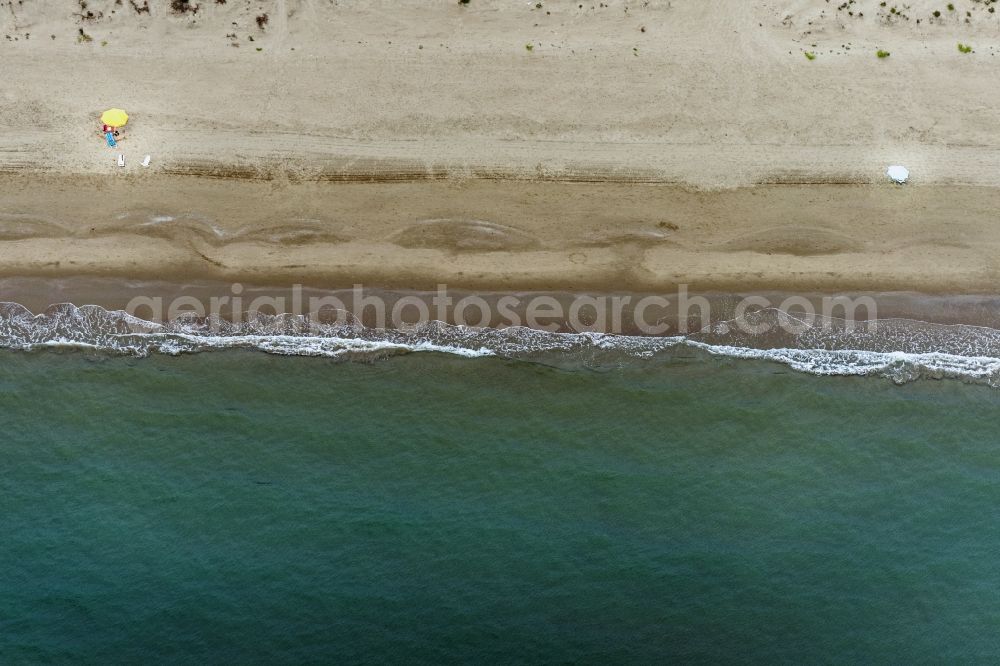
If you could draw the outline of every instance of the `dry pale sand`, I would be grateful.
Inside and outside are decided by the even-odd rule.
[[[322,2],[303,0],[180,3],[106,0],[13,2],[0,5],[0,277],[100,275],[132,279],[215,279],[337,287],[363,282],[372,286],[424,289],[443,282],[458,288],[656,290],[687,282],[694,289],[914,290],[943,293],[997,292],[1000,188],[1000,11],[993,2],[912,0],[906,5],[859,0],[843,7],[823,0],[743,1],[526,2],[519,0]],[[97,129],[96,116],[113,104],[133,114],[121,145],[129,164],[119,170]],[[910,166],[914,180],[903,188],[886,183],[883,172],[890,162]]]

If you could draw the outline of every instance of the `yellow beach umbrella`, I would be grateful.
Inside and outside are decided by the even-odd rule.
[[[113,108],[105,111],[101,116],[102,123],[113,127],[122,127],[128,122],[128,114],[123,110],[117,108]]]

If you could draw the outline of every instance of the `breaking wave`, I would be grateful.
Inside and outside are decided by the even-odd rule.
[[[155,353],[173,355],[228,349],[245,349],[283,355],[327,357],[344,360],[370,361],[413,352],[436,352],[471,358],[490,356],[570,368],[610,368],[646,363],[652,360],[670,361],[691,353],[730,358],[765,360],[813,375],[866,375],[884,377],[901,384],[921,378],[952,379],[1000,387],[1000,330],[979,326],[931,323],[905,319],[882,319],[872,326],[816,317],[796,320],[775,309],[748,314],[743,321],[729,320],[688,335],[656,337],[586,333],[550,332],[520,327],[493,329],[450,325],[435,321],[403,329],[375,329],[352,323],[316,323],[299,316],[260,316],[240,324],[218,319],[186,317],[162,324],[96,306],[54,305],[37,314],[16,303],[0,303],[0,348],[27,351],[64,348],[140,357]],[[745,333],[746,325],[769,329],[766,334]]]

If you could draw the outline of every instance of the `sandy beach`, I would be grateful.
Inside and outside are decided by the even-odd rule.
[[[0,277],[214,280],[340,288],[360,282],[376,288],[429,289],[443,282],[457,289],[655,291],[686,284],[693,290],[842,290],[994,293],[1000,271],[997,215],[1000,198],[1000,88],[993,85],[1000,47],[1000,17],[989,3],[964,1],[935,18],[939,3],[915,1],[900,10],[861,0],[844,9],[820,0],[729,2],[394,2],[142,3],[62,2],[59,9],[12,3],[0,13]],[[128,163],[120,170],[100,134],[96,116],[113,104],[132,114],[119,145]],[[910,167],[913,180],[902,188],[887,181],[884,168],[895,162]]]
[[[992,293],[1000,275],[1000,237],[993,212],[1000,206],[1000,188],[959,186],[774,185],[707,191],[667,185],[476,180],[364,184],[253,181],[158,175],[111,184],[102,176],[3,176],[9,212],[0,224],[0,277],[77,275],[184,281],[203,279],[340,288],[362,283],[371,287],[431,290],[440,282],[461,290],[668,291],[685,284],[693,291],[795,290],[906,290],[933,293]]]

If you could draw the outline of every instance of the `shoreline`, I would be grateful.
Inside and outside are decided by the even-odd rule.
[[[437,290],[390,289],[361,285],[345,289],[299,284],[282,286],[200,280],[181,283],[158,280],[129,280],[84,276],[68,276],[60,278],[18,277],[0,278],[0,303],[22,307],[39,316],[67,305],[78,308],[94,306],[110,312],[123,311],[144,321],[165,324],[192,315],[199,319],[217,315],[224,321],[247,322],[249,315],[305,317],[325,322],[333,321],[330,300],[344,303],[342,323],[358,324],[368,328],[405,328],[428,323],[495,329],[523,326],[542,329],[524,324],[530,303],[542,299],[563,314],[547,315],[547,306],[539,309],[538,319],[546,325],[555,322],[559,326],[550,332],[573,333],[589,332],[656,337],[708,329],[720,323],[734,320],[736,308],[742,301],[748,301],[747,313],[761,307],[797,314],[806,308],[821,322],[826,312],[832,320],[842,321],[845,316],[861,327],[871,322],[894,320],[941,326],[966,326],[1000,331],[1000,294],[935,295],[915,292],[819,292],[754,290],[693,292],[511,291],[464,290],[441,287]],[[636,306],[645,300],[646,318],[667,324],[669,330],[653,333],[630,326],[616,329],[609,325],[612,317],[635,323]],[[491,319],[483,322],[476,302],[486,303]],[[678,331],[682,310],[690,321],[685,331]],[[375,320],[375,311],[381,311],[386,321],[383,325]],[[234,305],[240,306],[241,315],[234,318]],[[708,305],[704,314],[700,308],[702,301]],[[456,317],[456,309],[462,309],[465,315]]]
[[[295,295],[288,309],[285,292],[250,285],[134,283],[105,279],[92,282],[78,278],[56,285],[47,281],[0,280],[0,293],[50,295],[57,286],[63,294],[99,294],[99,299],[140,297],[123,312],[95,306],[54,305],[32,311],[17,303],[0,303],[0,350],[15,352],[81,352],[91,357],[168,355],[173,356],[212,351],[249,350],[285,356],[325,357],[332,360],[370,362],[410,353],[429,352],[472,359],[490,357],[567,369],[649,368],[709,356],[733,361],[756,360],[815,375],[876,375],[902,384],[919,378],[950,379],[1000,386],[1000,297],[935,297],[919,294],[850,294],[859,309],[835,309],[825,316],[826,297],[815,294],[757,294],[772,306],[739,314],[739,304],[752,301],[733,294],[691,294],[687,320],[677,316],[677,307],[640,311],[641,294],[624,295],[547,293],[493,294],[448,292],[454,306],[442,316],[435,311],[437,294],[375,290],[362,291],[360,312],[348,293],[304,289],[303,298],[316,297],[323,305],[317,312],[295,317]],[[203,316],[196,307],[220,296],[242,298],[241,316]],[[178,311],[162,319],[148,315],[159,295]],[[624,326],[605,328],[605,322],[614,321],[615,299],[625,300]],[[877,320],[868,318],[867,300],[877,309]],[[702,314],[696,302],[704,299],[710,315]],[[466,300],[483,302],[486,307],[460,305]],[[812,315],[802,310],[804,300],[813,304]],[[377,318],[391,310],[386,326]],[[517,301],[515,305],[498,306],[504,299]],[[456,312],[463,308],[466,318],[459,320]]]

